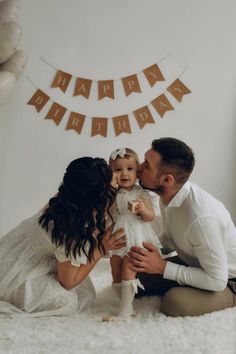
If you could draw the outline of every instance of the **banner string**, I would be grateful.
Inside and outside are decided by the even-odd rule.
[[[189,65],[188,66],[187,64],[181,73],[178,77],[179,78],[181,78],[185,72],[189,67]]]
[[[50,63],[42,57],[40,57],[41,60],[49,66],[56,70],[58,70],[65,71],[63,70],[59,69]],[[169,56],[172,55],[172,52],[169,52],[158,61],[157,64],[159,64]],[[122,80],[122,76],[121,78],[113,79],[111,80],[115,82],[118,81]],[[103,81],[105,80],[94,80],[90,78],[88,79],[92,81],[92,82],[96,82]],[[139,75],[143,73],[143,71],[140,71],[134,74],[135,75]],[[72,75],[72,77],[77,77],[74,75]],[[129,76],[131,75],[127,75],[125,76]]]
[[[28,80],[35,88],[39,89],[31,78],[27,75],[25,76]],[[183,75],[189,67],[189,65],[186,65],[182,72],[181,71],[180,75],[176,77],[179,78],[183,76]],[[119,114],[119,116],[122,115],[131,115],[136,110],[134,110],[128,113],[123,114]],[[81,114],[85,115],[87,119],[88,118],[91,118],[95,115],[89,115],[79,112]],[[150,101],[148,104],[144,104],[144,106],[152,107],[152,105]],[[49,101],[56,102],[54,99],[49,96]],[[167,88],[166,90],[161,93],[162,94],[164,94],[168,92]],[[68,110],[67,111],[71,112],[72,111],[67,108],[68,107],[64,107]],[[106,118],[110,119],[113,117],[107,117]]]

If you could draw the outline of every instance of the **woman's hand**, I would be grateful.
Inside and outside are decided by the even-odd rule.
[[[115,232],[112,234],[111,235],[112,229],[111,227],[106,230],[106,231],[103,238],[102,243],[104,247],[106,252],[110,250],[113,250],[121,248],[125,246],[126,242],[125,231],[124,229],[120,229]]]
[[[118,188],[117,179],[117,174],[114,172],[113,171],[112,182],[111,180],[111,184],[116,190]]]

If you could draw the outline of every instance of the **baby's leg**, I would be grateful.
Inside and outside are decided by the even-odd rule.
[[[130,263],[130,258],[128,256],[124,256],[123,258],[122,271],[121,280],[132,280],[136,278],[136,272],[130,269],[131,261]]]
[[[122,271],[123,259],[119,256],[115,255],[110,258],[111,267],[112,271],[113,284],[112,282],[112,288],[116,295],[117,295],[120,301],[121,297],[121,289]]]
[[[110,258],[110,261],[112,272],[113,283],[120,283],[122,279],[121,278],[122,272],[122,268],[123,260],[120,256],[114,255]]]

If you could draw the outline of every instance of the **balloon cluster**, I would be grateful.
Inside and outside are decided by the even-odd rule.
[[[20,25],[16,22],[18,21],[20,8],[19,5],[18,0],[0,0],[0,106],[4,103],[11,92],[18,78],[22,72],[25,66],[27,60],[27,56],[25,52],[21,50],[16,50],[21,37],[22,31]]]

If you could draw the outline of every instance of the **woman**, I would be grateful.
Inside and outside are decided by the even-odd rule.
[[[85,307],[89,306],[95,300],[95,291],[88,275],[97,262],[109,250],[123,247],[125,243],[124,230],[119,230],[111,236],[111,229],[105,230],[106,219],[110,217],[109,209],[115,199],[115,190],[111,185],[112,171],[103,159],[86,157],[73,160],[68,166],[61,185],[56,196],[50,199],[48,205],[32,217],[24,221],[0,240],[0,313],[6,313],[11,314],[16,312],[32,316],[65,315],[81,311]]]

